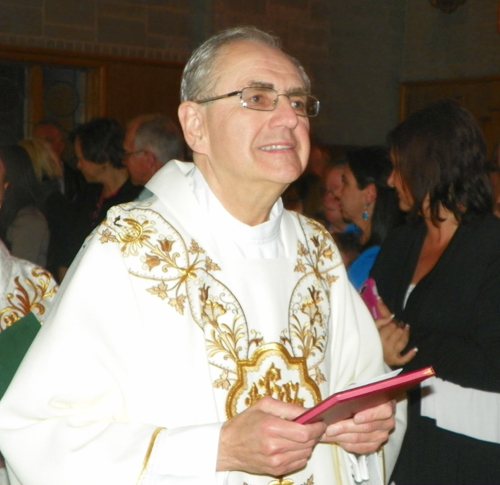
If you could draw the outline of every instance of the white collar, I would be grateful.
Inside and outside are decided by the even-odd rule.
[[[190,185],[197,200],[208,221],[211,232],[218,237],[214,238],[224,247],[224,251],[231,251],[230,247],[240,256],[252,258],[265,258],[282,257],[284,253],[284,247],[280,237],[280,230],[283,211],[283,205],[280,198],[273,206],[268,221],[256,226],[250,226],[239,221],[228,212],[214,194],[200,171],[196,168],[188,175]]]

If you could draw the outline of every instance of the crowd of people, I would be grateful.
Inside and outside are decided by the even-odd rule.
[[[41,123],[18,145],[0,147],[0,255],[4,295],[0,309],[1,337],[32,313],[43,325],[29,351],[0,402],[0,449],[6,456],[11,484],[31,485],[104,484],[274,485],[353,484],[500,484],[496,463],[500,455],[500,361],[495,350],[500,343],[500,188],[499,148],[492,162],[487,162],[484,138],[474,116],[456,102],[445,100],[413,113],[390,132],[385,146],[354,147],[334,158],[328,147],[310,141],[309,122],[321,109],[303,66],[281,49],[279,39],[253,27],[238,27],[214,35],[194,52],[183,72],[179,124],[161,114],[141,114],[122,127],[114,118],[96,118],[78,126],[68,137],[52,122]],[[401,367],[405,373],[432,365],[436,375],[397,400],[383,402],[336,423],[297,424],[295,418],[333,393]],[[378,311],[372,316],[360,295],[369,281],[377,293]],[[75,149],[74,165],[63,159],[67,142]],[[193,155],[186,162],[184,143]]]

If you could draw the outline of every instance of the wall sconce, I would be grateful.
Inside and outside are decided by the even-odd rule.
[[[432,6],[438,8],[444,12],[447,13],[451,13],[455,11],[460,5],[464,4],[466,0],[429,0],[431,5]]]

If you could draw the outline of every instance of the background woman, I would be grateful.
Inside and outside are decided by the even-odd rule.
[[[393,477],[396,485],[427,484],[456,484],[500,483],[500,437],[498,427],[500,418],[500,310],[500,220],[491,214],[492,198],[485,162],[485,143],[480,129],[471,114],[457,104],[448,100],[430,106],[412,115],[388,135],[395,170],[390,180],[398,192],[401,209],[408,212],[412,222],[394,230],[386,239],[372,272],[383,300],[396,319],[410,325],[410,348],[418,347],[415,357],[403,367],[410,370],[430,365],[434,366],[437,376],[430,385],[409,394],[409,416],[408,429]],[[381,330],[386,353],[390,353],[387,342],[392,342],[399,353],[398,333],[404,332],[397,323],[389,319]]]
[[[49,143],[40,138],[32,137],[23,140],[18,144],[27,151],[30,157],[37,179],[41,183],[44,205],[44,211],[50,230],[50,241],[46,267],[58,281],[61,281],[61,269],[64,265],[62,256],[66,250],[71,229],[72,215],[70,202],[63,194],[64,179],[62,166],[58,161],[56,156]]]
[[[125,153],[123,148],[124,130],[116,120],[107,118],[96,118],[89,122],[78,126],[71,135],[78,161],[77,166],[89,184],[86,191],[75,200],[75,224],[72,230],[74,234],[66,259],[68,266],[89,234],[105,217],[107,212],[112,206],[133,200],[137,197],[142,190],[142,186],[135,186],[130,182],[127,170],[122,163]]]
[[[342,214],[344,218],[354,223],[360,230],[361,253],[348,270],[348,275],[351,282],[358,291],[366,280],[388,231],[393,227],[401,222],[401,213],[398,207],[397,195],[393,188],[389,186],[387,182],[392,170],[392,165],[385,147],[366,147],[346,152],[347,163],[344,167],[342,178],[343,183],[337,193],[340,199]]]
[[[25,149],[16,145],[0,147],[0,163],[3,181],[1,182],[5,187],[5,192],[0,211],[0,237],[4,242],[13,256],[30,261],[41,266],[46,267],[50,235],[48,223],[43,211],[44,207],[42,189],[36,178],[29,156]]]

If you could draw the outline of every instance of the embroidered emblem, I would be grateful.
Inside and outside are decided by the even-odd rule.
[[[321,394],[317,385],[309,376],[303,357],[295,358],[290,355],[286,348],[279,344],[267,344],[258,348],[250,360],[239,360],[238,365],[238,378],[236,383],[231,389],[227,397],[226,413],[229,419],[243,411],[264,397],[269,396],[282,401],[308,407],[314,406],[320,400]],[[290,380],[285,376],[295,376],[298,380]]]
[[[1,329],[3,330],[14,324],[22,318],[32,312],[39,318],[45,314],[47,304],[55,295],[57,291],[57,287],[51,277],[50,273],[46,270],[40,267],[34,267],[31,271],[31,278],[27,278],[23,280],[19,277],[14,278],[14,291],[6,295],[6,300],[7,304],[0,310],[0,315]]]

